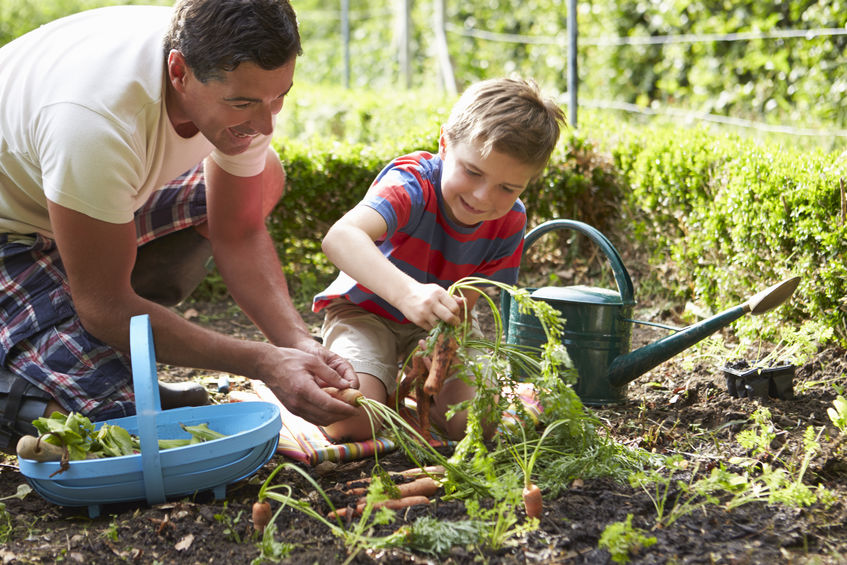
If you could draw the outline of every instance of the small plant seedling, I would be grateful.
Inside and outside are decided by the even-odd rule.
[[[601,549],[606,549],[611,555],[613,561],[617,563],[628,563],[630,559],[630,553],[634,553],[657,543],[656,537],[644,535],[643,530],[632,526],[633,514],[628,514],[625,522],[615,522],[607,526],[601,535],[598,545]]]
[[[15,494],[0,498],[0,541],[7,544],[13,530],[12,516],[6,509],[6,505],[2,501],[16,498],[22,501],[32,490],[28,484],[24,483],[18,486]]]
[[[224,530],[223,532],[226,537],[236,543],[241,543],[241,537],[238,532],[237,525],[240,521],[243,513],[240,509],[233,518],[228,511],[228,501],[225,501],[221,512],[214,514],[214,519],[224,526]]]
[[[522,425],[517,426],[524,440],[521,444],[509,446],[509,451],[517,462],[523,474],[523,488],[522,495],[525,511],[528,518],[533,519],[541,519],[543,504],[541,489],[533,482],[532,476],[533,470],[539,455],[542,451],[541,447],[545,439],[559,426],[567,422],[563,420],[559,420],[546,427],[540,438],[535,443],[530,451],[530,446],[526,436],[526,431]]]
[[[827,412],[830,419],[842,434],[847,434],[847,399],[843,396],[839,395],[833,402],[833,406],[827,409]]]

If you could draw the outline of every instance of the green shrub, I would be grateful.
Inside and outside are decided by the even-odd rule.
[[[629,187],[627,214],[637,238],[652,250],[652,264],[672,263],[672,276],[664,281],[677,296],[701,301],[714,308],[730,307],[754,292],[791,275],[800,275],[803,279],[794,299],[778,313],[794,320],[814,319],[834,328],[841,341],[847,339],[846,315],[844,297],[847,293],[847,226],[840,216],[841,182],[846,173],[836,154],[819,151],[800,151],[780,145],[709,133],[705,129],[681,130],[677,128],[642,127],[619,132],[613,153],[618,170]]]

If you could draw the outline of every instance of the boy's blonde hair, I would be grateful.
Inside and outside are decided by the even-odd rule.
[[[483,157],[487,157],[492,150],[506,154],[522,162],[537,166],[539,175],[546,165],[558,141],[561,126],[565,124],[565,114],[555,102],[542,96],[536,82],[510,78],[495,78],[475,83],[464,92],[453,108],[442,131],[450,142],[463,142],[477,145]]]

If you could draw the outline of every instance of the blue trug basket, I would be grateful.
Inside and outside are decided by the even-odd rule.
[[[151,505],[159,504],[168,499],[211,490],[217,500],[225,498],[225,486],[255,474],[275,454],[281,427],[281,417],[278,407],[269,402],[247,402],[161,410],[151,326],[147,315],[132,317],[130,326],[131,358],[137,415],[96,423],[97,427],[107,423],[120,426],[140,438],[141,453],[128,456],[70,462],[68,470],[54,475],[60,468],[60,462],[38,462],[26,459],[19,459],[20,470],[36,492],[52,503],[64,506],[87,506],[91,518],[99,516],[101,505],[144,500]],[[189,434],[181,429],[180,424],[190,426],[208,422],[209,427],[228,437],[201,443],[162,451],[158,451],[158,439],[188,438]]]

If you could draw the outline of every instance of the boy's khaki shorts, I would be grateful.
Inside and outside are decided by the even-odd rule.
[[[347,359],[357,373],[366,373],[374,376],[384,383],[388,396],[394,392],[399,369],[420,340],[426,338],[429,332],[411,323],[401,323],[383,318],[364,309],[344,299],[336,299],[324,309],[325,314],[322,330],[323,344],[331,351]],[[481,334],[476,316],[472,314],[473,332]]]

